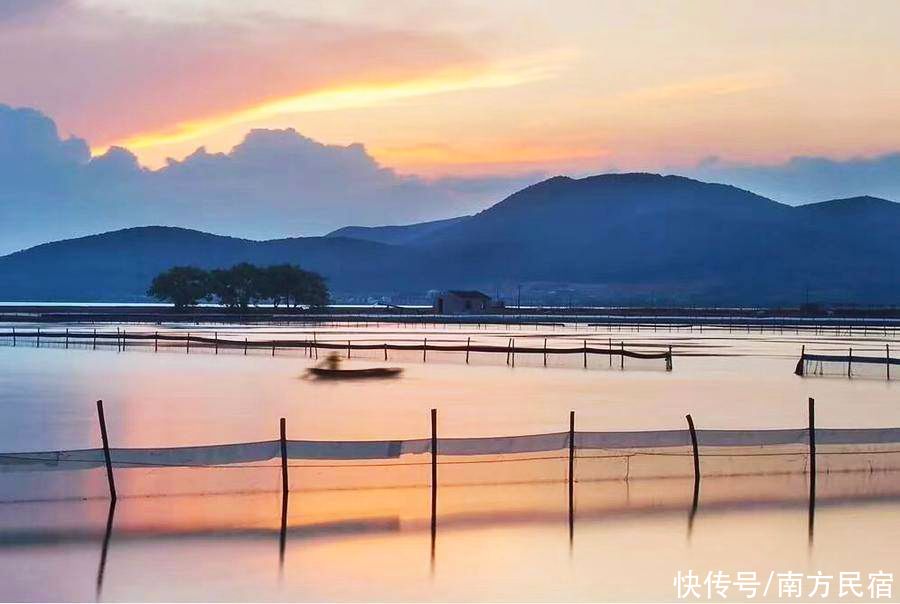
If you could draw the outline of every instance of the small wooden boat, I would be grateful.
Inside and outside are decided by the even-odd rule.
[[[394,367],[360,369],[336,369],[320,367],[314,367],[307,370],[309,375],[320,379],[355,379],[378,378],[390,378],[397,377],[402,373],[403,369]]]

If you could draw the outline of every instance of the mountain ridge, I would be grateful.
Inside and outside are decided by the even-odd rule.
[[[0,297],[7,299],[109,299],[140,299],[154,273],[173,264],[195,264],[208,268],[241,261],[263,263],[292,262],[323,273],[338,296],[390,295],[449,288],[480,288],[490,292],[505,284],[562,284],[563,288],[583,290],[603,302],[666,300],[685,303],[786,303],[802,299],[808,289],[816,296],[845,302],[894,303],[900,300],[900,242],[900,203],[868,196],[789,206],[732,186],[674,176],[634,173],[600,175],[584,178],[554,177],[520,190],[475,215],[441,221],[385,227],[346,227],[322,236],[255,241],[176,227],[137,227],[40,245],[0,258]]]

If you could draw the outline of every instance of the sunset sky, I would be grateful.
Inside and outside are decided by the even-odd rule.
[[[55,120],[62,134],[85,138],[96,155],[114,144],[132,150],[144,166],[160,167],[167,157],[181,159],[203,145],[211,152],[230,150],[252,128],[290,128],[326,144],[363,143],[375,160],[402,173],[429,176],[518,174],[536,171],[580,174],[611,169],[675,169],[695,166],[708,158],[737,163],[779,164],[795,156],[821,156],[840,160],[895,152],[900,140],[900,34],[900,1],[718,1],[642,2],[602,0],[409,2],[395,1],[317,2],[186,0],[10,0],[0,12],[0,103],[37,108]]]

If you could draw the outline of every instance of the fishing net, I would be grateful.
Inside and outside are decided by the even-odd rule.
[[[884,380],[900,378],[900,359],[891,357],[889,349],[854,349],[839,351],[828,351],[813,353],[803,353],[795,369],[795,374],[803,376],[814,376],[880,379]]]
[[[437,442],[438,481],[443,485],[567,482],[571,453],[575,481],[623,480],[691,477],[693,473],[693,450],[688,429],[622,432],[576,432],[572,450],[569,432],[504,437],[440,438]],[[119,496],[271,491],[281,489],[281,440],[246,443],[170,448],[111,448],[109,454]],[[431,484],[432,440],[426,438],[372,441],[328,441],[286,440],[284,444],[291,490],[316,490],[419,486]],[[0,499],[16,500],[98,497],[107,495],[104,449],[96,448],[80,450],[0,453]],[[808,429],[782,429],[774,430],[700,430],[696,431],[702,476],[796,474],[810,471]],[[817,472],[888,471],[900,469],[900,428],[877,429],[816,429]]]
[[[377,339],[363,332],[346,339],[337,339],[334,334],[296,333],[257,335],[211,332],[148,332],[133,330],[65,331],[28,329],[0,334],[0,343],[9,346],[49,347],[71,349],[114,349],[121,351],[177,352],[198,354],[291,355],[319,360],[331,355],[347,359],[402,363],[436,362],[440,363],[623,370],[648,370],[671,371],[673,367],[671,348],[664,345],[628,342],[622,339],[602,338],[552,338],[534,334],[516,337],[505,335],[481,335],[475,338],[445,334],[417,337],[381,333]]]

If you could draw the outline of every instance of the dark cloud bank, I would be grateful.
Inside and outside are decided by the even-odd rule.
[[[118,147],[92,159],[87,142],[78,138],[60,139],[54,122],[36,110],[0,106],[0,253],[6,253],[48,241],[147,224],[180,226],[254,239],[319,235],[344,226],[398,224],[450,217],[473,212],[542,177],[538,174],[523,177],[427,180],[399,174],[378,164],[359,143],[346,146],[324,145],[290,130],[254,130],[228,153],[209,153],[202,147],[181,161],[173,161],[159,170],[144,169],[130,151]]]
[[[60,139],[54,122],[36,110],[0,106],[0,255],[48,241],[147,224],[182,226],[224,234],[258,239],[324,234],[341,226],[399,224],[457,216],[478,210],[539,179],[541,174],[514,177],[451,178],[433,181],[398,174],[377,164],[362,145],[336,146],[320,144],[291,130],[255,130],[228,153],[209,154],[202,148],[181,161],[173,161],[155,172],[141,167],[130,151],[117,148],[92,159],[87,142],[78,138]],[[799,203],[864,194],[900,199],[900,152],[875,158],[839,162],[821,158],[798,158],[777,167],[731,165],[714,159],[682,173],[706,180],[735,184],[783,202]]]

